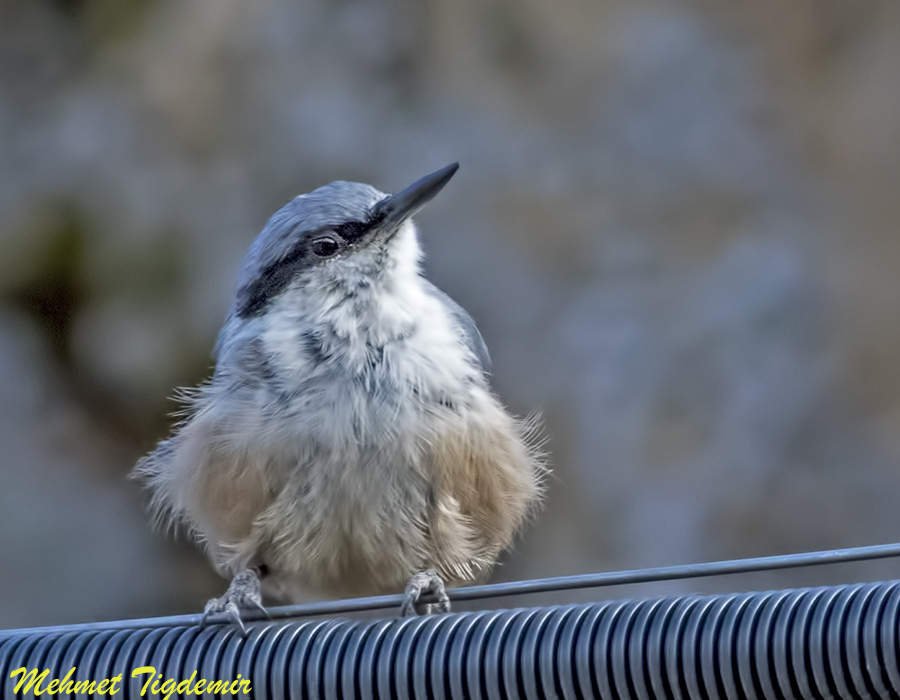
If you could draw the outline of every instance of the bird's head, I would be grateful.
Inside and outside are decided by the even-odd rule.
[[[447,184],[458,168],[455,163],[424,177],[396,194],[388,195],[366,184],[338,181],[297,197],[273,215],[248,252],[239,277],[236,297],[232,312],[240,318],[250,318],[261,314],[273,300],[290,290],[311,293],[349,293],[379,283],[388,271],[406,265],[417,269],[420,253],[410,219]]]

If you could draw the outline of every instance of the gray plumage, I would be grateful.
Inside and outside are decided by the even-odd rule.
[[[294,199],[275,214],[252,244],[238,276],[236,294],[216,345],[216,369],[212,380],[189,395],[186,416],[173,435],[137,464],[135,474],[149,485],[158,519],[185,524],[205,547],[217,570],[229,576],[259,573],[264,590],[290,600],[302,591],[329,596],[399,592],[418,573],[432,569],[450,584],[466,584],[484,576],[538,500],[543,466],[532,439],[534,425],[511,417],[489,389],[490,357],[473,320],[459,305],[421,276],[419,243],[410,217],[443,187],[457,169],[454,164],[391,196],[362,183],[336,182]],[[228,611],[258,603],[242,580],[207,610]]]

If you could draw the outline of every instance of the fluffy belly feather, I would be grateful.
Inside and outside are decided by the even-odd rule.
[[[152,455],[142,468],[156,488],[158,502],[190,524],[222,573],[233,574],[249,565],[265,564],[270,574],[262,581],[269,592],[291,600],[299,590],[330,596],[399,592],[412,574],[433,567],[449,585],[471,582],[485,574],[501,549],[506,547],[538,496],[543,468],[526,424],[511,417],[490,392],[480,372],[468,365],[463,347],[437,345],[441,352],[416,352],[416,337],[406,338],[406,352],[396,358],[389,347],[377,351],[375,362],[354,344],[355,354],[313,368],[298,361],[298,345],[280,336],[264,350],[278,362],[279,353],[295,353],[281,359],[308,371],[261,385],[246,382],[212,388],[197,401],[197,410],[172,445],[165,468],[155,469]]]

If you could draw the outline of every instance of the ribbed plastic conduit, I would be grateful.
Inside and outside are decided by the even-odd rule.
[[[187,680],[195,669],[199,680],[250,678],[253,698],[616,698],[900,698],[900,658],[898,654],[898,622],[900,618],[900,581],[877,583],[756,593],[619,601],[555,607],[491,611],[375,621],[339,619],[254,623],[244,638],[231,626],[134,628],[114,630],[52,628],[0,632],[0,669],[4,699],[15,697],[10,672],[21,667],[49,670],[48,679],[61,678],[74,666],[76,679],[105,679],[123,673],[124,684],[116,697],[137,698],[147,677],[130,679],[131,669],[151,665],[167,679]]]

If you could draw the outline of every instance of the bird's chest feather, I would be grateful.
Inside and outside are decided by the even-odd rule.
[[[423,424],[437,419],[445,409],[460,410],[466,403],[474,385],[481,380],[457,328],[441,303],[413,286],[400,294],[382,294],[377,298],[367,297],[349,298],[314,312],[287,299],[271,311],[263,340],[278,379],[275,399],[294,423],[294,429],[327,442],[374,446],[422,432]]]

